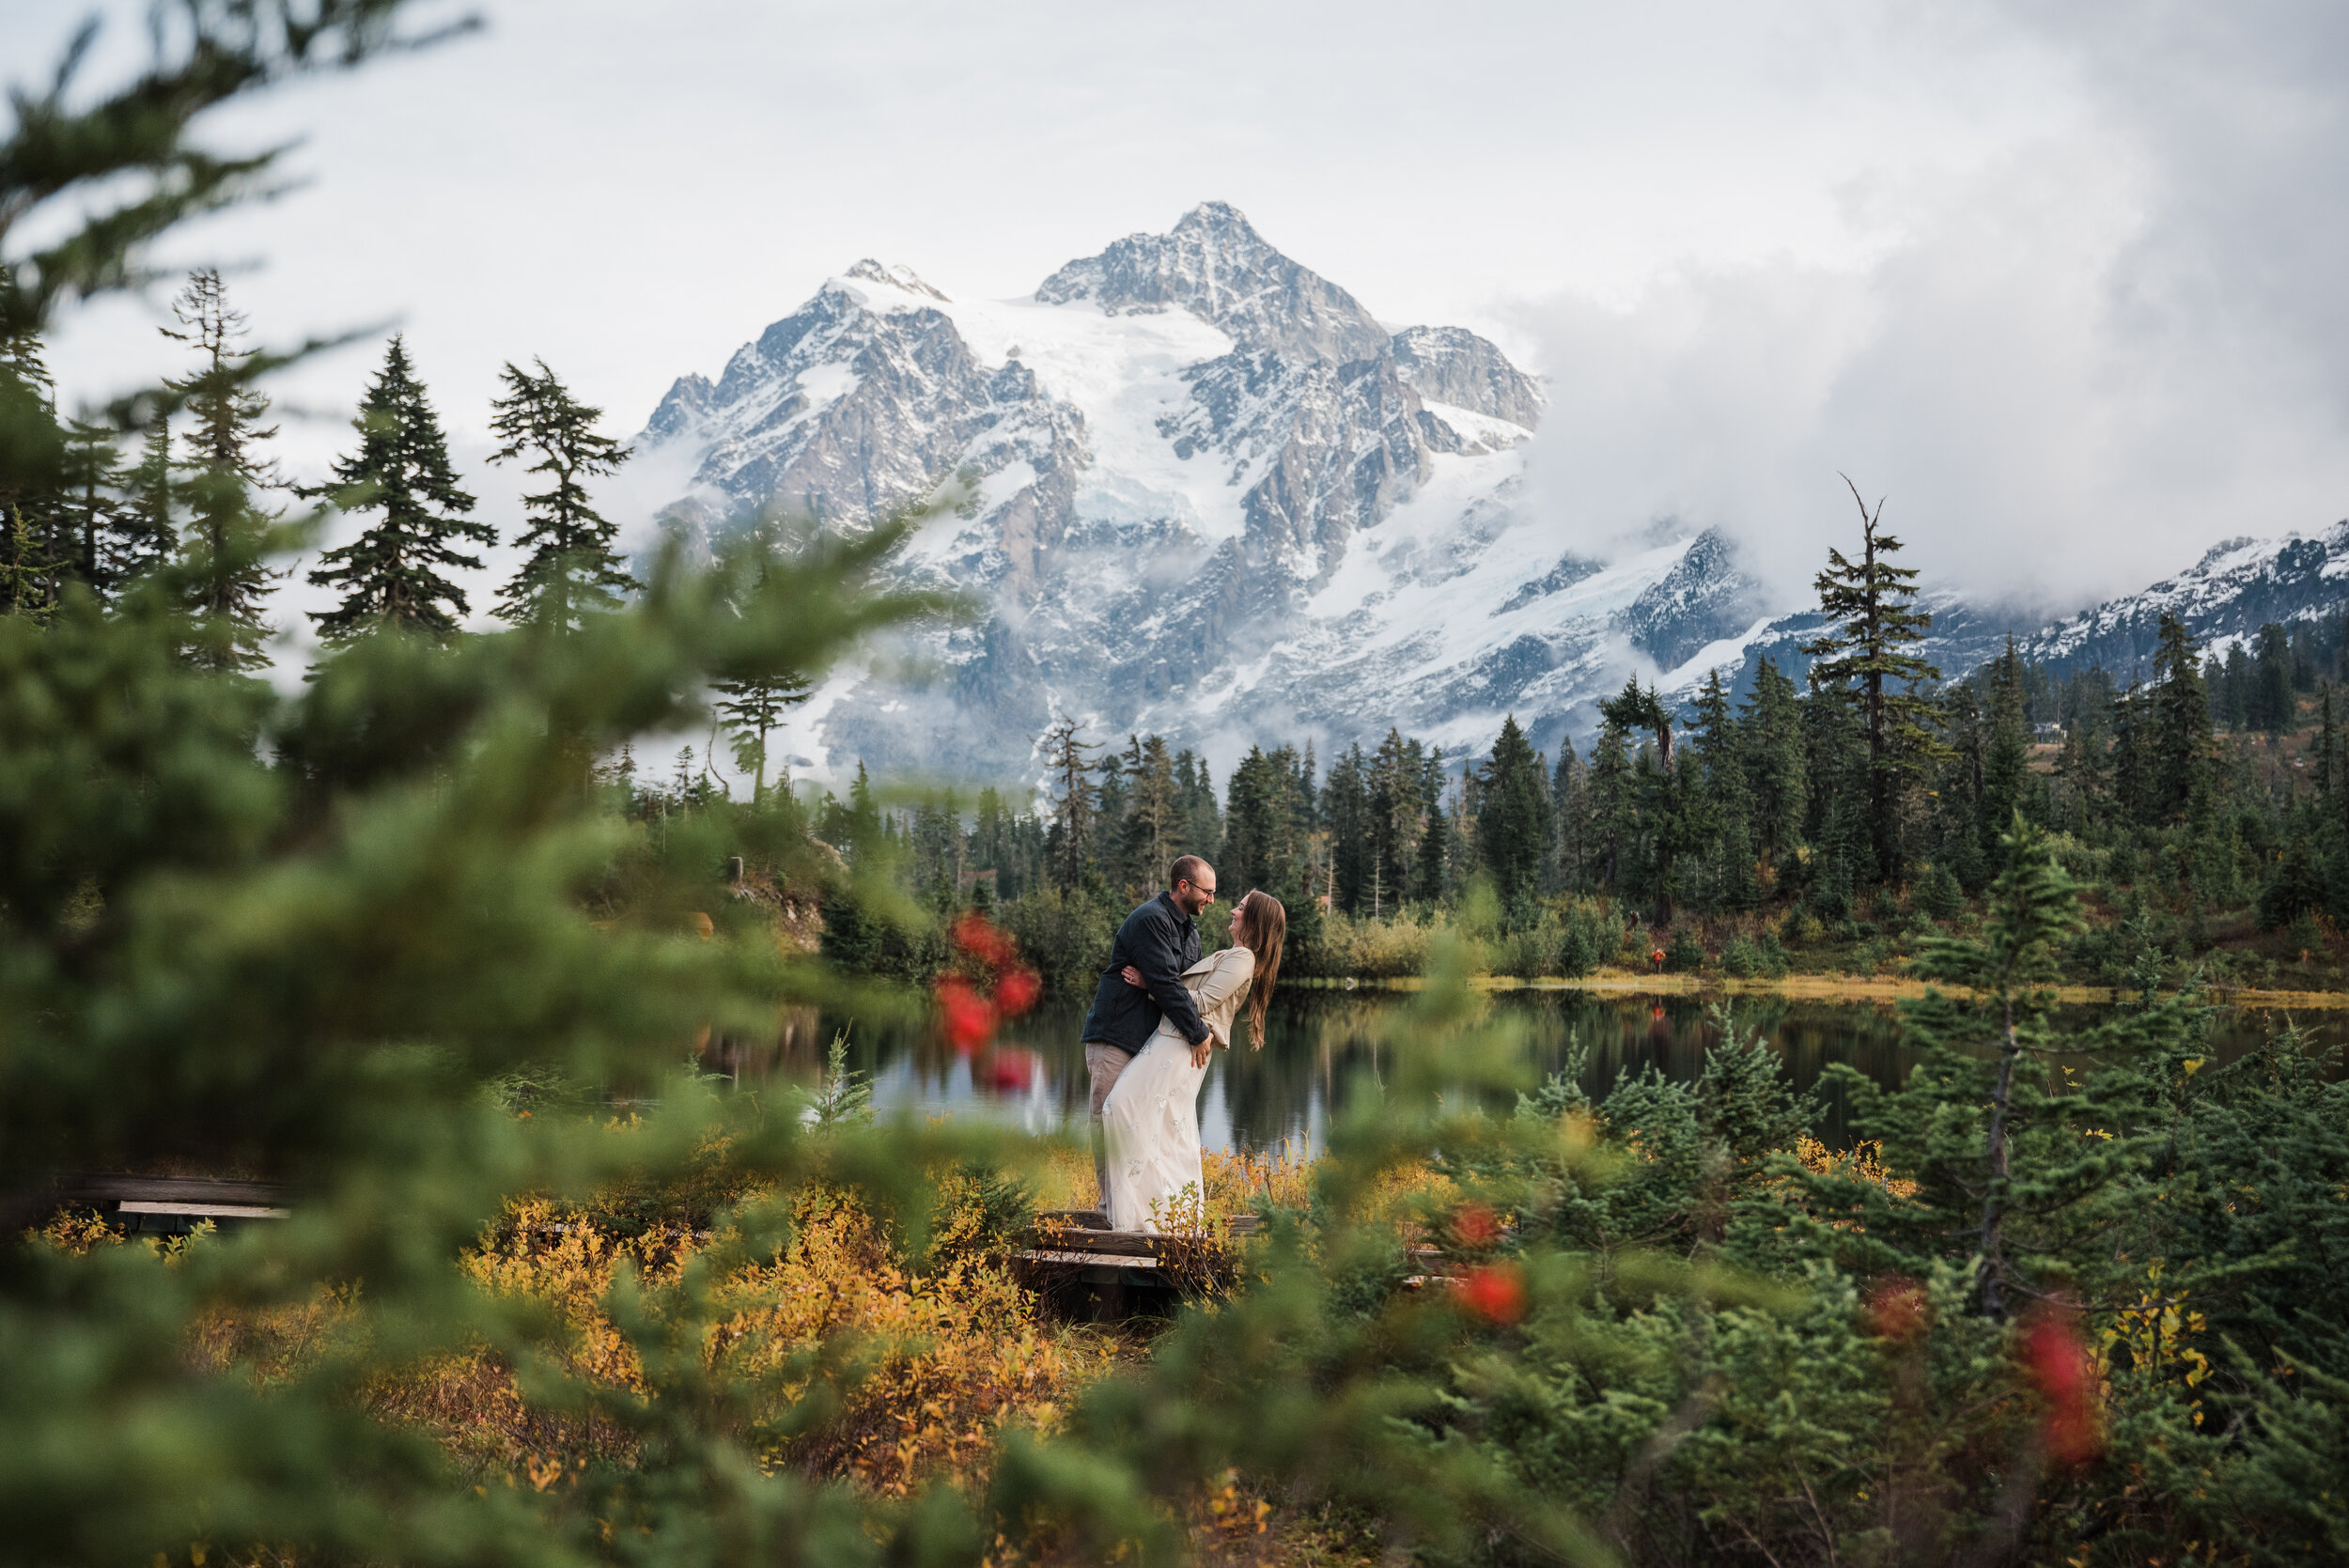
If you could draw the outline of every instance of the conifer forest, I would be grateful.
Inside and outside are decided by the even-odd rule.
[[[922,516],[842,532],[770,515],[708,551],[628,552],[607,484],[635,455],[530,342],[504,361],[486,467],[459,468],[423,353],[387,331],[325,479],[280,473],[273,380],[311,356],[241,305],[233,269],[157,274],[161,244],[276,189],[280,153],[211,139],[221,114],[293,83],[340,81],[463,41],[403,0],[183,0],[138,75],[101,91],[77,76],[86,43],[12,99],[0,195],[0,1564],[74,1565],[1430,1564],[2253,1565],[2349,1563],[2349,1081],[2323,1017],[2349,990],[2349,600],[2209,650],[2174,616],[2142,668],[1999,658],[1957,679],[1930,662],[1931,589],[1872,500],[1815,567],[1821,629],[1793,657],[1679,701],[1633,677],[1580,741],[1503,722],[1472,751],[1388,729],[1376,746],[1262,737],[1218,775],[1203,744],[1077,717],[1041,733],[1026,781],[794,772],[795,721],[829,672],[887,634],[964,608],[892,571]],[[1082,1118],[1040,1135],[974,1099],[949,1111],[888,1104],[858,1032],[885,1023],[1008,1097],[1037,1071],[1010,1028],[1090,997],[1120,920],[1188,853],[1287,906],[1286,1007],[1377,990],[1371,1052],[1342,1078],[1311,1144],[1209,1150],[1182,1225],[1118,1255],[1069,1252],[1097,1195]],[[1563,986],[1704,1001],[1708,1046],[1693,1072],[1533,1068],[1508,995]],[[169,375],[101,406],[68,407],[51,365],[67,322],[141,287],[168,300]],[[1896,1011],[1908,1067],[1892,1082],[1839,1064],[1800,1089],[1748,1002],[1798,989]],[[294,573],[321,593],[294,671],[274,590]],[[2272,1023],[2248,1050],[2217,1044],[2220,1014],[2264,998]],[[490,486],[520,505],[521,534],[486,521]]]

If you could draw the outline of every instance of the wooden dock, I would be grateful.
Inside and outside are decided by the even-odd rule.
[[[1061,1311],[1098,1321],[1119,1321],[1140,1310],[1167,1307],[1201,1276],[1222,1261],[1218,1238],[1198,1234],[1170,1234],[1112,1230],[1100,1211],[1073,1210],[1040,1213],[1029,1245],[1012,1254],[1014,1264],[1029,1285]],[[1232,1216],[1226,1222],[1225,1236],[1234,1239],[1253,1235],[1259,1227],[1256,1215]]]
[[[284,1219],[291,1215],[284,1189],[273,1183],[207,1177],[174,1177],[113,1174],[84,1174],[62,1177],[54,1187],[51,1211],[67,1207],[91,1208],[128,1234],[184,1234],[207,1220],[223,1227],[258,1220]]]

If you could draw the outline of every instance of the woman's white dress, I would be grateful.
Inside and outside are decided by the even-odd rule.
[[[1191,1046],[1170,1020],[1164,1019],[1117,1081],[1103,1107],[1109,1173],[1108,1218],[1112,1229],[1160,1233],[1197,1229],[1205,1185],[1197,1105],[1206,1068],[1191,1066]],[[1252,975],[1254,958],[1249,948],[1234,946],[1206,956],[1181,975],[1218,1047],[1229,1048],[1231,1024]]]

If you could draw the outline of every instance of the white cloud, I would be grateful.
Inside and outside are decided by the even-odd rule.
[[[1451,320],[1492,330],[1553,378],[1535,493],[1561,537],[1594,542],[1640,531],[1658,513],[1738,527],[1794,592],[1850,519],[1836,470],[1891,498],[1888,520],[1937,577],[2055,606],[2141,582],[2224,534],[2319,526],[2348,507],[2349,300],[2333,280],[2349,244],[2349,142],[2341,126],[2347,12],[2316,1],[1890,8],[1851,0],[1686,0],[1641,8],[1519,1],[1440,13],[1395,0],[1270,8],[1222,0],[1170,10],[1032,0],[977,10],[913,4],[510,0],[482,39],[298,87],[224,120],[217,133],[241,146],[302,133],[306,189],[178,239],[166,260],[268,258],[234,286],[269,338],[397,318],[462,453],[477,454],[500,364],[539,354],[631,430],[677,373],[705,371],[858,255],[905,262],[958,296],[1022,294],[1062,261],[1216,195],[1391,321]],[[76,318],[52,356],[70,395],[98,396],[173,366],[150,309],[118,303]],[[303,370],[279,394],[326,417],[287,423],[288,467],[316,476],[381,350],[369,344]],[[69,20],[29,6],[0,15],[0,58],[51,59]],[[104,70],[134,58],[138,6],[119,5]],[[503,516],[512,475],[473,468],[466,477]]]

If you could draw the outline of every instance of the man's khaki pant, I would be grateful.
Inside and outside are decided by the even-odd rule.
[[[1106,1216],[1108,1208],[1107,1151],[1102,1121],[1104,1104],[1123,1073],[1133,1059],[1133,1054],[1105,1042],[1093,1041],[1084,1043],[1085,1058],[1090,1079],[1090,1118],[1088,1133],[1095,1158],[1099,1207]]]

